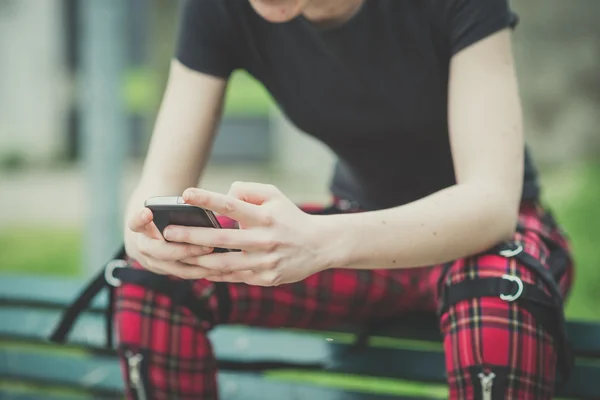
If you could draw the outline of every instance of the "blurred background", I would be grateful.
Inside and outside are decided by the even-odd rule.
[[[121,241],[121,210],[138,177],[165,82],[176,33],[177,1],[165,0],[0,0],[0,272],[70,276],[90,274],[101,266]],[[600,1],[527,0],[512,3],[522,20],[515,34],[515,46],[525,111],[527,137],[542,176],[545,200],[572,238],[578,265],[574,290],[566,311],[571,318],[600,320],[600,251],[600,133]],[[234,74],[228,93],[225,115],[201,186],[224,192],[235,179],[274,183],[297,202],[328,200],[327,187],[333,157],[327,149],[297,130],[283,118],[266,93],[252,78],[242,72]]]
[[[173,52],[178,2],[170,0],[0,0],[0,280],[3,274],[42,277],[87,277],[100,269],[121,243],[122,209],[139,176]],[[544,200],[571,236],[577,263],[575,286],[567,306],[568,319],[600,320],[600,191],[600,0],[529,0],[512,2],[521,20],[515,35],[515,49],[524,106],[527,139],[541,173]],[[224,192],[235,179],[274,183],[296,202],[328,202],[327,188],[333,157],[327,149],[292,126],[280,113],[265,90],[245,73],[237,72],[229,85],[224,118],[201,187]]]

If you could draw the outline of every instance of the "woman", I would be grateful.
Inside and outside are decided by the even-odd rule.
[[[132,267],[189,283],[198,302],[204,299],[204,321],[166,295],[139,284],[122,285],[116,307],[123,365],[135,365],[144,353],[153,375],[139,381],[124,367],[131,397],[141,390],[161,398],[217,398],[214,362],[206,332],[217,322],[274,327],[319,328],[342,322],[359,324],[380,319],[396,319],[411,310],[439,311],[451,399],[475,399],[491,388],[492,399],[547,399],[553,396],[556,368],[567,364],[566,348],[560,328],[561,301],[570,287],[572,268],[565,238],[540,204],[536,173],[524,145],[520,103],[511,47],[511,31],[517,23],[505,0],[184,0],[176,53],[141,179],[129,202],[125,236]],[[245,69],[264,85],[293,122],[331,148],[339,158],[331,188],[335,203],[327,212],[310,212],[297,207],[274,186],[255,183],[235,183],[227,195],[194,188],[207,160],[229,76],[236,69]],[[152,213],[141,206],[148,196],[181,193],[187,203],[212,210],[239,224],[240,229],[217,230],[171,226],[165,232],[166,242],[152,224]],[[556,308],[538,310],[526,301],[534,289]],[[240,248],[241,252],[211,253],[213,247]],[[168,343],[182,343],[175,352]]]

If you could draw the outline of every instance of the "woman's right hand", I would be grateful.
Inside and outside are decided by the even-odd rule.
[[[136,260],[145,268],[161,275],[171,274],[184,279],[191,279],[190,271],[194,273],[193,278],[198,280],[197,267],[191,268],[189,264],[185,264],[179,261],[188,258],[207,254],[213,252],[212,248],[183,243],[166,242],[153,222],[153,215],[150,209],[144,208],[136,212],[129,218],[125,235],[125,246],[127,254]],[[216,273],[207,269],[206,276]]]

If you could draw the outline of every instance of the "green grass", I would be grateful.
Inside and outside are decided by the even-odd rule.
[[[266,115],[270,107],[274,104],[269,93],[262,85],[246,72],[241,70],[233,73],[228,84],[224,113],[229,116]],[[131,68],[125,71],[123,78],[123,84],[121,88],[124,106],[126,111],[141,114],[154,112],[155,108],[159,103],[162,95],[158,77],[152,69],[145,67]]]
[[[575,280],[570,298],[567,303],[566,312],[569,318],[589,320],[600,320],[600,310],[596,307],[600,302],[600,254],[598,250],[600,246],[600,164],[586,164],[564,174],[554,175],[555,179],[549,179],[545,182],[548,189],[547,199],[557,219],[563,226],[571,241],[576,265]]]
[[[262,116],[268,113],[270,107],[274,104],[269,93],[262,85],[246,72],[237,70],[231,77],[228,86],[224,110],[225,115],[232,116]],[[152,112],[160,101],[161,95],[158,79],[151,69],[143,67],[128,69],[123,77],[122,94],[125,109],[129,112],[142,114]]]
[[[20,226],[13,226],[0,233],[0,272],[12,272],[30,274],[53,275],[66,275],[73,276],[79,274],[81,261],[80,253],[82,245],[81,234],[77,229],[59,229],[55,226],[40,227]]]
[[[232,76],[229,83],[227,93],[224,111],[225,115],[234,115],[239,116],[241,115],[260,116],[268,114],[270,108],[273,104],[272,98],[265,88],[251,76],[247,73],[242,71],[237,71]]]

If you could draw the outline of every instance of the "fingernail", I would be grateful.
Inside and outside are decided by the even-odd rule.
[[[173,234],[172,229],[167,227],[167,228],[164,229],[163,234],[164,238],[168,240],[172,240],[173,238]]]
[[[191,200],[194,196],[193,190],[189,189],[187,189],[183,192],[182,196],[185,201],[187,201]]]

